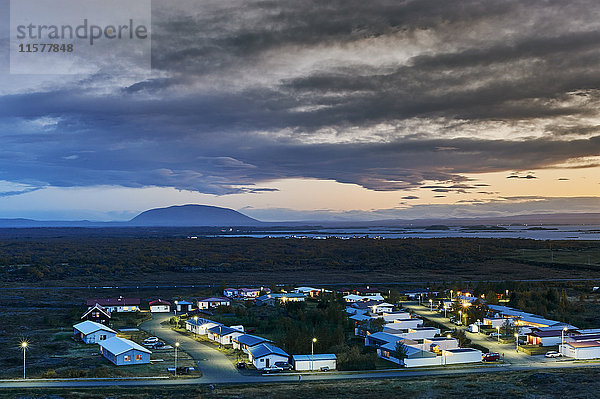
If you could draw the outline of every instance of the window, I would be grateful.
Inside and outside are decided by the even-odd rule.
[[[127,307],[123,307],[124,312],[125,311],[128,311],[129,309],[129,307],[125,306]]]
[[[136,357],[136,361],[141,361],[143,360],[143,356],[141,354],[137,354]]]
[[[131,356],[129,355],[125,355],[124,357],[124,361],[127,362],[131,361]]]
[[[106,340],[106,337],[108,336],[104,335],[100,335],[99,339],[100,341],[105,340]]]

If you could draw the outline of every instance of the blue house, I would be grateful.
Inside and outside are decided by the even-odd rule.
[[[101,354],[117,366],[125,365],[148,364],[150,361],[151,351],[132,341],[122,338],[114,337],[105,341],[99,342]]]

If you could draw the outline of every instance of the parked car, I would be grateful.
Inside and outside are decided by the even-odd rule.
[[[159,342],[153,343],[155,344],[147,345],[154,349],[160,349],[164,347],[165,347],[165,343],[161,341],[157,341]]]
[[[554,351],[550,351],[545,354],[545,357],[549,358],[553,358],[560,357],[563,355],[561,353]]]
[[[239,361],[236,365],[237,368],[240,369],[245,369],[247,366],[245,362],[243,361]]]
[[[263,372],[268,374],[273,373],[278,373],[283,371],[283,368],[274,365],[272,366],[266,367],[262,369]]]
[[[462,325],[462,322],[460,320],[456,320],[452,322],[456,325],[460,325],[458,326]]]
[[[493,332],[489,334],[489,337],[493,338],[497,338],[499,337],[499,333],[495,332]]]
[[[327,366],[324,366],[320,368],[320,371],[325,372],[330,370],[331,369]]]
[[[280,367],[284,370],[287,371],[292,369],[292,366],[287,362],[275,362],[274,365],[278,367]]]
[[[141,343],[144,345],[151,345],[156,343],[160,341],[159,340],[157,337],[148,337]]]
[[[483,362],[498,361],[500,360],[500,354],[495,352],[491,352],[482,355],[482,360]]]

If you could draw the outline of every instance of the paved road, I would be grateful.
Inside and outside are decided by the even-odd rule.
[[[172,314],[153,314],[153,318],[143,323],[140,327],[144,330],[157,337],[174,346],[176,341],[180,343],[180,349],[189,354],[196,362],[203,374],[203,378],[207,380],[222,380],[239,379],[241,375],[228,358],[222,353],[206,344],[194,340],[182,334],[177,333],[167,326],[160,325],[162,322],[168,320]]]

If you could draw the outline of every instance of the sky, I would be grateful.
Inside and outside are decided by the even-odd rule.
[[[598,212],[600,205],[600,6],[597,1],[515,1],[379,0],[287,1],[173,0],[152,2],[152,70],[139,71],[123,60],[111,59],[84,73],[63,75],[9,73],[9,0],[0,1],[0,218],[126,220],[149,208],[192,203],[229,207],[264,221],[405,219],[490,216],[566,212]]]

